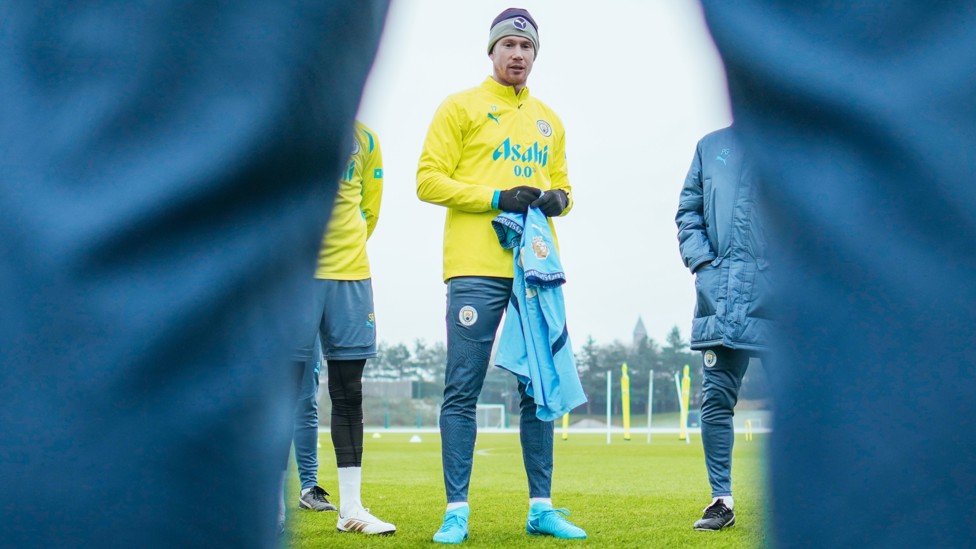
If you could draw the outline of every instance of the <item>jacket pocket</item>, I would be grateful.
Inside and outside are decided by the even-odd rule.
[[[755,277],[753,282],[751,303],[749,316],[756,318],[767,319],[771,319],[769,308],[773,290],[771,276],[768,263],[765,258],[757,258],[756,263],[756,270]]]
[[[713,263],[708,263],[697,269],[695,280],[696,293],[697,295],[695,317],[698,318],[715,315],[717,311],[718,294],[721,269]]]
[[[718,231],[718,227],[716,226],[715,191],[711,178],[706,178],[703,183],[703,216],[704,228],[707,239],[711,244],[711,248],[713,252],[721,256],[721,252]]]

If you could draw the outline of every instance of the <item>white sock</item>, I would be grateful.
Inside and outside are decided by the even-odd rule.
[[[730,509],[734,509],[734,501],[733,496],[730,495],[726,496],[722,496],[713,498],[712,504],[713,504],[720,499],[723,500],[724,504]]]
[[[301,496],[302,496],[306,495],[310,490],[311,492],[312,487],[307,487],[309,488],[303,488],[301,491]]]
[[[462,507],[466,507],[469,505],[467,501],[462,502],[456,502],[448,503],[446,509],[447,513]]]
[[[530,498],[529,501],[530,505],[530,509],[533,504],[539,503],[543,503],[546,504],[551,507],[552,507],[552,499],[550,498]]]
[[[362,508],[361,497],[361,479],[362,467],[342,467],[337,469],[338,473],[339,487],[339,497],[340,501],[339,512],[341,516],[345,517]]]

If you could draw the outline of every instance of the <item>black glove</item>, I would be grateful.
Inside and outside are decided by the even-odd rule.
[[[499,209],[506,212],[519,213],[526,213],[528,206],[538,199],[542,193],[540,189],[528,186],[519,186],[510,189],[501,191],[499,196],[498,205]]]
[[[562,190],[557,189],[547,191],[539,198],[529,205],[538,208],[548,217],[552,217],[560,215],[566,208],[569,202],[567,193]]]

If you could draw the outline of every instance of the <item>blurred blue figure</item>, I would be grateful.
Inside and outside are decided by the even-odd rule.
[[[276,544],[276,492],[283,448],[290,434],[296,387],[286,370],[300,319],[294,312],[311,292],[315,259],[340,170],[347,157],[354,116],[386,13],[386,1],[292,3],[250,0],[228,3],[101,0],[87,3],[11,1],[0,5],[0,366],[0,545],[7,547],[267,547]]]
[[[976,540],[976,525],[967,508],[976,489],[974,396],[976,378],[976,124],[976,3],[970,2],[727,2],[704,0],[706,19],[726,64],[737,130],[759,166],[765,186],[764,204],[778,294],[774,312],[785,329],[775,338],[777,373],[771,377],[776,401],[775,431],[771,443],[771,494],[775,545],[782,547],[964,547]]]

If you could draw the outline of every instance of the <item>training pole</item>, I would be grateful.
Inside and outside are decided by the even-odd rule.
[[[621,386],[622,404],[622,410],[624,433],[624,441],[631,441],[630,426],[630,382],[626,363],[623,363],[622,368]]]
[[[680,374],[676,371],[674,374],[674,379],[677,397],[677,402],[679,405],[679,440],[686,440],[686,434],[685,423],[682,419],[683,402],[682,401],[681,383]]]
[[[654,371],[650,369],[649,376],[649,384],[647,406],[647,443],[650,444],[651,442],[652,414],[653,387]]]
[[[612,370],[608,370],[607,377],[607,395],[606,402],[607,400],[606,414],[607,436],[607,445],[611,444],[611,427],[612,395]]]
[[[568,411],[562,418],[562,440],[568,440],[568,435],[569,417],[570,415]]]
[[[685,364],[684,368],[682,382],[682,408],[681,412],[682,422],[682,429],[684,430],[686,443],[690,445],[690,432],[688,431],[690,399],[690,387],[691,383],[689,366]]]

